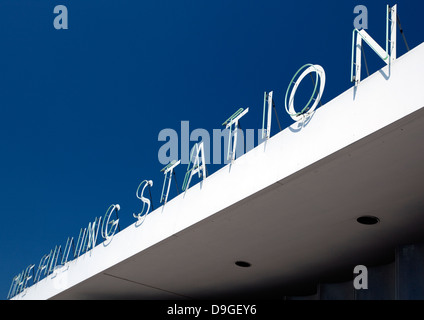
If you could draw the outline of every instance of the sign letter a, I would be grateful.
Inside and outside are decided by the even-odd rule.
[[[193,148],[191,152],[190,162],[187,170],[183,184],[183,190],[186,191],[188,190],[193,175],[198,174],[199,178],[203,176],[203,180],[206,179],[206,166],[203,141],[200,143],[196,143]]]
[[[54,9],[53,13],[54,12],[56,14],[61,13],[57,16],[56,16],[53,22],[54,27],[58,30],[61,29],[68,29],[68,11],[66,6],[62,5],[57,5]]]

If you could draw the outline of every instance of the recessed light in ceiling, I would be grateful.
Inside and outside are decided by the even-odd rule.
[[[380,222],[379,218],[378,218],[374,216],[362,216],[358,218],[357,217],[357,222],[364,225],[374,225],[379,223]]]
[[[235,264],[236,265],[239,267],[246,268],[250,267],[251,265],[250,263],[243,261],[236,261]]]

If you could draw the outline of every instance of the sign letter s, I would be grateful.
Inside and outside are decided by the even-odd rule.
[[[146,181],[148,180],[143,180],[139,185],[136,192],[136,197],[142,201],[143,202],[143,206],[141,212],[137,214],[133,214],[134,218],[138,219],[137,223],[142,224],[144,221],[150,209],[151,202],[150,199],[146,198],[143,196],[145,188],[148,186],[153,186],[153,182],[152,180]],[[143,186],[143,187],[140,193],[140,188]]]

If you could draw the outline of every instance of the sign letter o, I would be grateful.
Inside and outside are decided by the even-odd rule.
[[[319,65],[306,64],[298,70],[292,79],[286,92],[285,100],[285,104],[286,112],[291,116],[294,121],[298,121],[302,119],[303,115],[313,113],[321,99],[324,91],[326,78],[324,69]],[[311,72],[316,72],[316,77],[314,90],[309,101],[305,107],[300,112],[296,112],[294,106],[294,99],[296,91],[303,78]],[[287,100],[288,94],[292,86],[293,88],[291,92],[289,100]],[[303,69],[303,72],[295,82],[297,76]],[[313,106],[309,107],[313,99],[314,101]],[[318,87],[319,82],[319,90],[317,95],[316,95]]]

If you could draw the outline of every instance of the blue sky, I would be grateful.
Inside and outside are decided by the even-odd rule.
[[[0,201],[2,205],[0,231],[0,299],[6,298],[12,278],[30,264],[38,265],[41,257],[57,245],[65,245],[67,237],[77,237],[79,230],[104,213],[110,204],[120,203],[121,209],[119,213],[121,230],[135,222],[132,214],[141,210],[141,203],[134,194],[141,180],[150,179],[154,181],[152,192],[154,208],[158,207],[163,180],[162,167],[158,160],[158,150],[164,143],[157,140],[161,129],[171,128],[179,132],[181,121],[190,121],[190,131],[200,127],[207,130],[222,129],[221,124],[240,107],[251,109],[242,121],[243,128],[258,129],[262,126],[263,92],[273,90],[280,120],[284,128],[293,123],[282,106],[288,84],[298,68],[307,63],[319,64],[325,68],[327,81],[322,103],[328,102],[352,86],[350,81],[351,42],[355,5],[362,4],[368,6],[368,31],[383,47],[385,39],[385,5],[395,1],[276,1],[216,0],[212,1],[164,0],[147,1],[73,0],[1,0],[0,5],[0,151]],[[412,49],[424,41],[423,1],[399,0],[398,11],[409,45]],[[68,8],[69,30],[55,30],[53,8],[61,4]],[[366,54],[371,73],[384,66],[368,47]],[[181,166],[175,171],[181,188],[186,166]],[[398,35],[398,55],[406,52],[402,38]],[[221,166],[209,165],[209,175]],[[296,97],[301,102],[305,97],[300,92]],[[170,197],[176,196],[173,185]],[[278,127],[273,123],[273,135]]]

